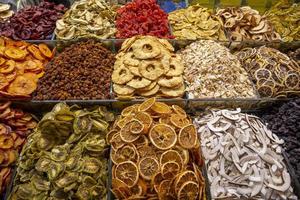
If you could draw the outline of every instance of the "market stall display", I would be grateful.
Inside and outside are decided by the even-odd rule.
[[[109,150],[105,140],[106,134],[109,124],[113,119],[112,113],[107,112],[105,107],[98,107],[92,110],[76,108],[72,108],[63,103],[59,103],[54,107],[52,111],[46,114],[39,123],[38,127],[30,137],[23,149],[21,154],[22,156],[19,162],[12,192],[9,199],[43,199],[47,198],[66,199],[106,199],[107,191],[107,159],[104,154]]]
[[[201,146],[207,169],[208,177],[210,184],[210,188],[212,199],[218,199],[222,198],[235,199],[249,198],[256,199],[298,199],[293,193],[291,185],[291,177],[287,170],[282,153],[281,145],[285,142],[267,128],[258,117],[252,115],[241,113],[240,110],[233,111],[227,110],[220,110],[218,111],[213,111],[203,117],[199,117],[194,121],[198,128],[198,132],[201,138]]]
[[[162,38],[172,38],[169,28],[168,21],[168,14],[163,11],[156,2],[156,0],[134,0],[128,3],[117,10],[117,14],[116,23],[117,31],[116,38],[129,38],[136,35],[150,35]]]
[[[9,184],[11,180],[15,164],[18,158],[19,153],[22,149],[22,147],[26,141],[27,137],[36,126],[37,124],[36,122],[30,114],[22,111],[23,110],[12,108],[11,106],[11,102],[0,102],[0,198]]]
[[[113,68],[113,64],[115,60],[114,55],[111,51],[102,46],[102,44],[93,40],[89,40],[76,43],[66,48],[47,65],[45,69],[45,75],[39,80],[36,93],[35,94],[34,99],[41,100],[47,100],[51,99],[62,100],[78,99],[82,100],[93,99],[110,99],[110,79]]]
[[[246,72],[241,65],[237,57],[231,54],[228,48],[225,47],[218,43],[211,40],[200,40],[191,44],[184,49],[180,50],[179,53],[185,65],[184,76],[188,93],[188,97],[193,99],[198,98],[256,98],[256,91]]]
[[[246,70],[251,76],[252,80],[256,83],[257,89],[261,97],[277,97],[300,96],[300,66],[294,60],[290,58],[285,54],[276,49],[263,46],[255,48],[245,48],[240,51],[236,54],[239,59]]]
[[[296,175],[295,179],[300,181],[300,156],[299,158],[300,150],[300,99],[297,99],[284,104],[280,107],[274,107],[271,111],[267,112],[262,115],[262,119],[264,119],[267,124],[267,127],[275,134],[280,138],[282,138],[285,142],[283,146],[288,156],[289,161],[294,168]]]
[[[34,44],[28,43],[24,41],[16,41],[6,38],[0,37],[0,97],[5,98],[30,98],[30,95],[36,90],[38,81],[44,74],[44,67],[50,60],[54,55],[56,51],[51,51],[47,45],[42,43],[38,44]]]
[[[113,90],[117,95],[118,97],[127,96],[133,96],[138,95],[143,97],[156,96],[161,96],[169,98],[179,97],[183,96],[185,87],[182,74],[183,74],[184,67],[180,57],[174,53],[174,49],[170,43],[166,39],[161,39],[151,36],[136,36],[124,41],[120,50],[116,57],[116,61],[114,66],[114,70],[112,74]]]
[[[300,4],[292,4],[287,2],[289,1],[285,1],[281,0],[265,13],[266,16],[273,26],[275,28],[276,32],[280,34],[283,41],[288,42],[295,41],[299,41],[300,39]]]
[[[205,180],[200,169],[203,164],[197,132],[189,117],[181,107],[175,105],[171,106],[161,102],[157,102],[153,97],[140,104],[133,105],[124,109],[121,114],[114,123],[113,127],[107,135],[107,141],[112,145],[111,154],[111,159],[113,163],[112,172],[112,191],[117,199],[126,199],[130,197],[134,197],[138,199],[175,199],[179,200],[190,199],[205,199]]]
[[[250,40],[255,41],[276,41],[281,40],[280,36],[274,29],[272,25],[265,16],[261,16],[258,11],[255,10],[248,6],[242,7],[230,7],[218,9],[217,8],[216,15],[220,16],[223,22],[225,30],[228,32],[231,41],[246,41]]]
[[[82,37],[93,37],[101,39],[113,38],[116,32],[115,24],[116,10],[117,6],[112,6],[104,0],[81,0],[74,3],[69,10],[65,13],[63,17],[56,22],[56,26],[55,33],[57,39],[72,39]]]
[[[203,39],[212,39],[221,41],[225,41],[227,40],[226,36],[224,32],[224,26],[222,21],[220,17],[215,15],[211,9],[205,8],[198,5],[193,5],[186,8],[174,11],[169,14],[168,18],[170,24],[172,28],[172,33],[176,39],[182,40],[186,39],[190,40]]]
[[[4,22],[0,22],[0,35],[11,38],[17,40],[36,40],[51,39],[55,28],[55,24],[57,20],[61,18],[66,9],[62,4],[56,5],[53,3],[43,1],[37,6],[26,7],[22,9],[17,12],[10,18]]]
[[[0,23],[7,20],[8,19],[14,14],[14,11],[11,10],[11,8],[10,4],[4,3],[0,3]]]

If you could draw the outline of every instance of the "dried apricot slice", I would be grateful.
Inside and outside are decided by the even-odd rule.
[[[164,103],[160,102],[155,102],[153,106],[150,108],[155,112],[161,114],[170,114],[172,111],[168,105]]]
[[[138,169],[136,165],[136,164],[131,161],[126,161],[117,165],[115,171],[115,177],[120,180],[124,182],[128,187],[132,187],[137,184],[139,175]]]
[[[170,118],[171,123],[176,127],[179,128],[181,128],[189,124],[189,120],[184,116],[177,114],[172,114]]]
[[[29,95],[36,90],[37,87],[36,80],[31,79],[23,75],[19,75],[21,76],[17,76],[15,80],[10,84],[7,91],[12,94]]]
[[[198,137],[197,136],[197,132],[195,126],[194,127],[193,123],[182,128],[179,133],[178,137],[178,141],[180,145],[184,148],[188,149],[195,148],[197,144]]]
[[[48,58],[52,58],[53,54],[52,56],[52,52],[46,44],[39,44],[38,47],[40,51],[44,56]]]
[[[180,166],[177,162],[171,161],[164,163],[161,168],[162,175],[164,178],[169,180],[176,176],[176,175],[180,170]]]
[[[143,102],[143,103],[139,105],[138,110],[139,111],[146,111],[152,107],[156,101],[156,99],[157,98],[154,97],[150,98]]]
[[[8,47],[10,48],[7,48],[4,52],[5,56],[11,59],[16,60],[22,60],[26,57],[27,53],[25,50],[22,50],[18,48]]]
[[[140,160],[138,167],[141,177],[142,177],[146,180],[151,180],[152,176],[156,174],[159,170],[159,163],[155,158],[151,157],[145,157]]]
[[[177,195],[177,199],[180,200],[187,200],[185,199],[194,200],[192,199],[196,200],[198,196],[199,188],[198,184],[196,182],[190,181],[188,181],[184,183],[179,190],[178,194]]]
[[[162,150],[166,150],[172,147],[176,144],[177,138],[177,136],[175,130],[170,126],[166,124],[158,124],[154,126],[153,126],[149,133],[149,137],[152,144],[157,148]]]

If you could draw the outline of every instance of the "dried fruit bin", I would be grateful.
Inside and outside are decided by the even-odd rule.
[[[295,171],[293,167],[289,161],[287,154],[284,150],[283,153],[283,155],[286,162],[286,165],[290,174],[292,178],[292,187],[293,185],[295,195],[299,198],[300,198],[300,183],[298,179],[296,179]]]

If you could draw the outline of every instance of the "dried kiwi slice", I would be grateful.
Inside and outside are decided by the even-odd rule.
[[[32,176],[30,180],[31,180],[32,183],[36,189],[36,190],[41,191],[46,191],[50,190],[50,182],[46,180],[41,176],[35,174],[35,175]]]
[[[56,179],[55,183],[59,188],[64,188],[72,184],[78,180],[79,175],[76,173],[65,173],[64,176],[63,176],[57,180]]]
[[[87,173],[93,174],[98,172],[101,169],[102,165],[100,161],[98,159],[94,158],[84,158],[84,167],[83,171]]]
[[[55,161],[63,161],[67,158],[67,154],[68,154],[67,148],[66,146],[62,147],[57,146],[51,150],[51,159]]]

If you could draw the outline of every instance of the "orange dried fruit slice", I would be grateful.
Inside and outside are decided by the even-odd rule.
[[[117,197],[119,199],[125,199],[129,197],[130,195],[131,197],[131,192],[129,187],[122,181],[118,179],[114,178],[112,180],[112,191],[116,198]]]
[[[178,195],[178,191],[179,191],[183,184],[189,181],[197,182],[197,179],[198,181],[196,174],[192,171],[188,170],[186,171],[185,171],[178,175],[175,181],[175,191]]]
[[[154,104],[156,102],[156,98],[155,97],[151,97],[153,98],[150,98],[146,100],[141,104],[139,105],[138,110],[139,111],[146,111],[150,109]]]
[[[48,58],[52,58],[53,54],[52,56],[52,52],[46,44],[39,44],[38,47],[40,51],[44,56]]]
[[[17,76],[17,72],[15,69],[14,71],[8,74],[6,74],[6,77],[5,75],[7,81],[10,82],[12,82]]]
[[[149,145],[149,141],[147,137],[144,135],[140,135],[140,137],[135,141],[133,143],[137,148],[143,146],[148,146]]]
[[[149,129],[151,126],[153,121],[151,117],[148,113],[144,112],[137,112],[134,117],[141,122],[144,126],[144,128],[143,133],[147,134],[149,130]]]
[[[172,105],[172,109],[176,114],[181,115],[186,117],[187,116],[185,110],[184,112],[184,108],[183,110],[180,106],[176,105]]]
[[[258,86],[257,90],[259,94],[263,97],[272,97],[274,93],[274,88],[271,87],[266,85],[263,85],[259,87]]]
[[[16,66],[16,65],[15,61],[11,60],[7,60],[9,61],[6,61],[6,63],[0,67],[0,73],[7,74],[8,74],[14,71]]]
[[[175,130],[170,126],[166,124],[158,124],[154,126],[153,126],[149,133],[149,138],[152,144],[157,148],[162,150],[166,150],[169,149],[175,145],[177,140],[177,136]]]
[[[170,114],[172,111],[170,107],[166,104],[161,102],[155,102],[153,106],[151,107],[151,111],[152,110],[157,113],[162,114]]]
[[[31,45],[27,47],[27,49],[33,56],[34,57],[37,59],[42,61],[46,59],[42,56],[42,55],[39,49],[39,48],[34,45]]]
[[[173,125],[178,128],[181,128],[189,124],[189,120],[184,116],[177,114],[171,114],[170,120]]]
[[[285,78],[284,84],[286,84],[284,85],[290,89],[299,88],[300,86],[300,77],[298,73],[289,73]]]
[[[195,148],[197,144],[198,137],[197,136],[197,132],[195,126],[193,124],[189,124],[181,129],[178,135],[178,141],[181,146],[186,149],[188,149]]]
[[[171,161],[169,162],[167,162],[162,165],[161,169],[162,175],[164,178],[169,180],[176,176],[180,171],[180,166],[177,162]]]
[[[7,47],[5,51],[4,52],[4,53],[6,57],[14,60],[22,60],[26,57],[27,53],[26,51],[18,48],[10,47],[8,49]]]
[[[137,108],[137,106],[135,105],[131,105],[133,106],[129,106],[123,109],[121,113],[122,116],[125,117],[130,115],[134,113],[134,112]]]
[[[6,78],[3,74],[0,74],[0,90],[1,90],[8,86],[9,84],[8,80]]]
[[[163,180],[160,184],[158,190],[159,199],[170,199],[169,194],[170,189],[171,185],[171,180]]]
[[[38,66],[39,68],[38,63],[33,60],[28,60],[23,63],[24,70],[34,70],[38,68]]]
[[[198,196],[199,192],[199,185],[195,182],[191,181],[187,181],[182,185],[177,194],[177,199],[180,200],[184,200],[188,199],[192,200],[192,199],[196,200]]]
[[[183,165],[187,165],[189,161],[189,152],[188,150],[183,148],[178,145],[175,147],[175,149],[180,155],[182,159],[183,163]]]
[[[122,129],[127,123],[133,119],[133,116],[127,116],[117,121],[117,123],[118,127]]]
[[[126,145],[116,150],[112,149],[111,154],[111,159],[113,163],[117,165],[118,164],[125,161],[130,161],[137,162],[139,158],[136,148],[135,149],[134,145]]]
[[[4,64],[6,61],[4,58],[0,57],[0,66]]]
[[[254,75],[256,79],[256,80],[263,79],[270,79],[272,75],[272,73],[267,69],[261,68],[263,69],[259,69],[255,71]]]
[[[137,152],[138,152],[140,158],[149,157],[156,157],[156,154],[152,147],[148,146],[141,146],[137,148]]]
[[[158,192],[160,184],[164,179],[164,178],[161,173],[162,172],[159,172],[157,173],[153,176],[151,180],[151,184],[155,191]]]
[[[182,158],[178,152],[174,150],[169,150],[165,152],[161,155],[160,160],[160,165],[163,165],[168,162],[176,162],[179,166],[180,167],[181,167],[183,162],[182,159]]]
[[[159,163],[155,158],[151,157],[143,157],[145,158],[141,158],[140,163],[139,161],[138,167],[141,177],[145,179],[146,180],[151,180],[152,176],[153,176],[158,172],[160,168]]]
[[[137,168],[136,164],[131,161],[126,161],[117,165],[115,171],[115,177],[120,180],[124,182],[128,187],[132,187],[137,184],[139,176],[138,168]]]
[[[31,79],[26,77],[23,75],[18,75],[15,80],[10,84],[7,91],[12,94],[29,95],[36,90],[37,87],[36,80]]]
[[[114,150],[121,148],[123,145],[124,147],[124,142],[123,142],[119,132],[115,134],[114,134],[110,141],[110,143],[113,149],[116,149]]]
[[[118,133],[118,130],[116,129],[111,129],[106,135],[106,139],[107,143],[109,143],[110,144],[112,139],[114,135]]]
[[[168,115],[162,115],[159,119],[159,123],[168,124],[172,123],[170,121],[170,116]]]
[[[144,129],[144,125],[138,120],[133,120],[129,122],[130,126],[130,127],[129,129],[132,134],[138,134],[142,133]]]
[[[138,139],[140,135],[136,134],[132,134],[131,129],[130,131],[132,123],[134,123],[134,119],[133,121],[129,122],[122,128],[121,127],[120,134],[121,138],[124,142],[129,143],[131,143]]]
[[[0,148],[3,149],[9,149],[13,147],[14,146],[14,142],[13,138],[9,135],[0,135]]]

